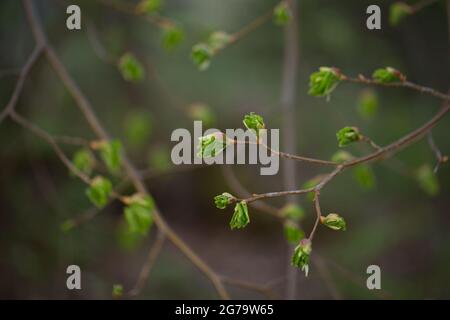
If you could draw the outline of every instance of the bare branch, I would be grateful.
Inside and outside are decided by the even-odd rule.
[[[143,288],[149,276],[151,270],[162,249],[166,239],[166,235],[162,232],[158,230],[155,241],[148,253],[147,259],[142,267],[138,278],[136,283],[134,287],[129,291],[128,296],[135,296],[139,295]]]
[[[34,49],[32,53],[21,70],[15,88],[11,97],[6,107],[0,114],[0,124],[4,118],[8,116],[14,109],[16,105],[23,88],[26,79],[31,69],[41,54],[43,49],[42,45],[37,45]]]
[[[442,164],[446,163],[448,160],[449,159],[448,156],[442,154],[440,150],[434,141],[431,130],[430,132],[429,130],[428,137],[428,143],[435,156],[437,160],[437,162],[433,170],[435,174],[437,173],[441,165]]]

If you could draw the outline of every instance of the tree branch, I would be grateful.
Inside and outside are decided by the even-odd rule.
[[[38,45],[44,46],[45,52],[48,60],[64,84],[75,100],[77,104],[91,128],[99,139],[109,140],[109,136],[99,121],[94,112],[92,107],[79,88],[69,74],[47,41],[40,22],[35,12],[30,0],[23,0],[24,5],[33,34]],[[153,213],[155,223],[159,228],[182,253],[209,278],[221,298],[226,299],[230,298],[222,282],[217,274],[172,230],[161,215],[157,207]],[[123,164],[127,174],[137,191],[145,195],[149,194],[147,189],[134,167],[124,153],[123,158]]]

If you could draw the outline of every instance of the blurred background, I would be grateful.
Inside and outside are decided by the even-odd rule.
[[[283,52],[283,29],[270,21],[213,58],[210,68],[201,73],[189,58],[192,45],[206,39],[210,32],[220,30],[232,33],[270,10],[277,2],[273,0],[166,0],[157,14],[175,21],[184,31],[184,40],[176,47],[168,50],[162,43],[162,29],[141,17],[120,12],[100,1],[34,0],[51,43],[113,137],[121,140],[135,165],[148,173],[146,183],[168,223],[218,274],[270,286],[280,299],[284,297],[291,251],[284,238],[282,225],[272,217],[250,207],[251,223],[243,230],[231,231],[228,224],[233,209],[221,211],[215,208],[212,197],[225,191],[232,192],[219,165],[175,167],[170,160],[172,130],[179,128],[193,129],[193,119],[202,119],[205,126],[221,129],[242,127],[242,116],[251,111],[261,114],[269,128],[281,128],[280,98]],[[321,205],[325,212],[337,212],[346,218],[348,230],[341,233],[320,226],[314,242],[313,254],[321,258],[323,271],[312,266],[308,279],[298,270],[296,298],[413,299],[450,299],[450,166],[443,165],[436,176],[418,174],[434,167],[437,159],[424,139],[389,159],[371,166],[369,175],[346,171],[322,190]],[[113,284],[120,283],[127,290],[133,286],[155,238],[156,228],[152,228],[147,237],[137,237],[127,232],[120,203],[114,201],[88,221],[67,232],[60,230],[64,221],[94,212],[85,194],[83,182],[71,176],[48,144],[7,118],[0,126],[0,299],[110,299]],[[307,95],[309,75],[321,66],[336,66],[348,75],[369,74],[378,67],[391,66],[401,70],[411,81],[446,92],[449,84],[449,46],[445,1],[439,1],[394,26],[389,24],[389,1],[331,0],[298,0],[300,57],[295,115],[298,154],[328,159],[338,150],[335,132],[347,125],[356,126],[380,145],[386,145],[426,122],[440,107],[440,100],[403,89],[371,88],[353,84],[341,84],[328,101]],[[17,112],[52,134],[95,139],[75,103],[45,58],[41,57],[28,78],[17,106]],[[166,242],[138,299],[210,299],[219,297],[208,280],[171,242]],[[35,45],[20,1],[5,0],[0,2],[0,102],[5,107],[16,82],[17,74]],[[283,190],[281,176],[259,176],[259,166],[234,165],[232,169],[242,185],[252,193]],[[131,52],[143,66],[146,75],[141,82],[126,82],[115,62],[126,52]],[[66,6],[78,3],[82,12],[82,30],[69,32],[66,27]],[[375,292],[366,289],[366,267],[372,264],[380,265],[382,272],[382,290]],[[433,131],[434,140],[444,154],[450,152],[448,116]],[[377,3],[382,9],[382,30],[370,31],[366,28],[366,7]],[[66,290],[66,267],[72,264],[80,265],[82,272],[82,290]],[[300,185],[328,169],[297,162],[297,179]],[[308,233],[314,222],[315,213],[310,200],[300,195],[299,200],[306,213],[302,224]],[[233,298],[264,299],[261,293],[227,285]],[[351,146],[345,149],[356,156],[371,152],[367,146]],[[70,158],[78,148],[63,145],[64,150]],[[272,206],[282,207],[287,199],[270,200]]]

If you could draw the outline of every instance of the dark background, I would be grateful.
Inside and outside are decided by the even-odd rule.
[[[141,18],[119,13],[94,1],[75,1],[82,9],[82,31],[68,31],[65,26],[67,1],[35,0],[51,43],[111,134],[122,140],[135,164],[141,169],[150,168],[162,173],[146,181],[164,216],[177,233],[219,274],[264,284],[276,280],[274,290],[284,297],[284,278],[291,253],[284,239],[281,226],[271,217],[250,208],[252,222],[245,230],[231,231],[227,225],[232,210],[218,211],[212,201],[214,195],[229,190],[219,165],[180,171],[170,164],[170,133],[177,128],[193,128],[189,105],[200,102],[207,104],[215,116],[214,126],[221,129],[240,127],[244,113],[254,111],[264,116],[267,126],[280,128],[279,102],[283,51],[283,30],[270,22],[215,57],[209,70],[200,73],[189,59],[190,48],[214,30],[233,32],[267,11],[277,1],[239,0],[167,0],[162,14],[180,23],[187,34],[180,47],[168,54],[161,46],[159,29]],[[48,144],[8,119],[0,127],[0,298],[98,299],[110,298],[113,283],[122,283],[126,289],[133,285],[156,233],[154,227],[148,237],[135,244],[124,236],[122,208],[116,201],[100,212],[96,218],[68,233],[61,232],[60,223],[88,210],[91,206],[84,193],[85,186],[79,180],[72,178]],[[375,88],[380,102],[376,116],[369,120],[361,119],[356,107],[363,85],[341,84],[328,102],[307,95],[309,75],[322,65],[336,66],[351,75],[369,74],[378,67],[391,66],[403,71],[410,80],[446,92],[449,84],[449,50],[445,1],[441,1],[408,18],[395,28],[388,24],[388,1],[376,1],[382,8],[382,31],[370,31],[365,28],[366,7],[374,1],[300,0],[299,4],[300,56],[296,126],[299,153],[327,159],[337,150],[334,132],[346,125],[355,125],[381,145],[386,145],[427,121],[439,109],[440,101],[405,89]],[[438,173],[440,193],[432,197],[422,190],[414,177],[415,170],[424,164],[435,165],[435,157],[424,139],[383,163],[375,164],[376,186],[368,191],[360,187],[347,171],[326,187],[321,196],[324,212],[339,212],[347,220],[348,230],[343,234],[319,227],[313,252],[324,259],[326,267],[342,298],[381,298],[365,288],[366,267],[372,263],[381,266],[384,297],[425,299],[450,298],[450,237],[449,166],[443,166]],[[52,134],[94,138],[73,100],[45,59],[41,58],[32,71],[17,106],[18,112]],[[166,244],[139,298],[218,298],[207,279],[170,242]],[[0,1],[0,71],[0,103],[6,106],[16,81],[14,71],[22,66],[35,45],[20,0]],[[125,82],[116,68],[96,55],[88,30],[95,30],[95,37],[110,56],[117,57],[127,50],[133,52],[146,66],[146,80],[135,85]],[[234,166],[241,183],[253,193],[282,190],[281,176],[259,176],[257,166]],[[298,276],[298,298],[330,298],[328,286],[313,267],[308,278]],[[135,116],[147,119],[149,133],[136,142],[127,138],[127,121]],[[82,291],[71,292],[66,289],[66,266],[77,263],[82,269]],[[450,148],[447,116],[433,132],[436,142],[445,154]],[[298,180],[302,183],[326,169],[298,163]],[[307,231],[313,225],[315,213],[309,200],[299,197],[308,214],[304,222]],[[230,287],[233,298],[264,298],[255,292]],[[369,148],[349,147],[349,151],[359,154],[370,152]],[[270,202],[280,208],[286,199],[277,199]],[[69,156],[76,150],[63,147]]]

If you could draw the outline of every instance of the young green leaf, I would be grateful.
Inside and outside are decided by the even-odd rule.
[[[313,96],[320,97],[326,96],[329,97],[330,95],[337,86],[341,80],[341,74],[339,70],[335,68],[325,67],[320,67],[318,71],[311,74],[310,79],[309,86],[310,88],[308,93]]]
[[[155,146],[149,151],[148,160],[151,168],[158,171],[165,171],[169,169],[171,167],[172,163],[170,157],[170,150],[166,149],[168,148],[164,146]]]
[[[211,51],[214,52],[218,51],[222,49],[228,45],[232,38],[229,34],[223,31],[215,31],[209,35],[207,43]]]
[[[129,228],[130,232],[134,233],[138,233],[142,235],[146,235],[151,226],[153,222],[153,215],[154,203],[153,199],[149,196],[144,196],[140,194],[136,194],[130,197],[124,199],[127,205],[124,210],[125,218]]]
[[[274,23],[277,25],[283,26],[289,23],[292,17],[292,13],[287,2],[288,1],[281,1],[274,9],[273,15]]]
[[[402,82],[406,81],[406,77],[402,73],[395,69],[390,67],[385,67],[387,68],[380,68],[374,71],[372,75],[372,78],[377,82],[383,84]]]
[[[95,159],[91,152],[89,150],[82,148],[84,149],[79,149],[74,155],[72,160],[73,164],[79,171],[84,173],[89,176],[92,172],[95,165]]]
[[[283,227],[284,227],[284,234],[287,241],[292,244],[295,244],[299,242],[305,236],[304,233],[299,227],[297,223],[291,220],[286,220]]]
[[[125,134],[126,137],[131,146],[135,147],[139,147],[144,145],[149,140],[151,131],[152,125],[151,117],[149,113],[140,111],[133,111],[135,112],[130,112],[126,115],[124,124]]]
[[[113,287],[112,291],[112,295],[114,299],[120,299],[123,295],[123,286],[120,284],[114,284]]]
[[[389,14],[389,21],[392,26],[396,26],[397,25],[407,16],[411,15],[413,12],[413,8],[409,5],[403,2],[396,2],[392,4],[391,3]]]
[[[92,180],[91,184],[86,191],[86,194],[90,200],[95,206],[99,208],[103,208],[107,203],[110,196],[112,192],[112,183],[106,178],[98,176]]]
[[[353,169],[353,176],[356,181],[362,188],[367,189],[371,189],[375,186],[376,180],[375,174],[374,174],[373,170],[370,165],[364,164],[360,164]]]
[[[213,158],[221,153],[228,146],[229,142],[225,134],[221,132],[216,132],[199,138],[198,151],[197,156],[200,158]]]
[[[326,216],[321,216],[320,219],[321,223],[333,230],[340,230],[345,231],[346,229],[346,223],[344,219],[342,217],[335,213],[331,213]]]
[[[194,63],[200,71],[203,71],[207,69],[210,65],[212,56],[213,56],[213,52],[212,51],[208,45],[204,43],[199,43],[192,48],[191,54],[191,58]]]
[[[185,36],[184,32],[182,28],[176,25],[171,25],[163,27],[162,32],[162,44],[164,49],[168,51],[172,51],[173,50],[184,40]]]
[[[244,116],[244,118],[243,122],[246,128],[250,130],[258,137],[261,129],[265,129],[265,126],[263,118],[259,115],[254,113],[255,112],[251,112],[251,113]]]
[[[105,163],[109,170],[113,173],[117,173],[119,170],[122,162],[122,158],[121,154],[122,150],[122,145],[120,141],[116,140],[113,140],[108,142],[106,141],[101,142],[98,146],[98,148],[100,151],[100,155],[102,159]]]
[[[219,209],[225,209],[228,205],[232,203],[235,198],[235,197],[230,194],[225,192],[220,195],[215,196],[214,199],[215,206]]]
[[[417,171],[416,174],[416,178],[420,186],[428,195],[433,196],[437,195],[439,192],[439,183],[436,175],[435,175],[431,166],[427,164],[423,164]]]
[[[65,232],[69,232],[71,230],[75,227],[75,224],[73,220],[71,219],[67,219],[60,225],[61,231]]]
[[[240,228],[244,228],[250,221],[247,204],[244,200],[235,204],[234,213],[230,221],[230,225],[231,229]]]
[[[308,276],[309,268],[309,263],[310,255],[312,250],[311,241],[308,239],[303,239],[295,249],[292,259],[292,264],[305,272],[305,276]]]
[[[337,132],[336,135],[339,147],[343,147],[348,145],[354,142],[360,141],[363,137],[359,132],[358,128],[354,127],[344,127]]]
[[[142,0],[137,4],[136,11],[141,14],[144,13],[153,13],[158,11],[162,8],[164,0]]]
[[[343,163],[351,160],[355,157],[348,152],[343,150],[339,150],[331,156],[331,161],[339,163]]]
[[[357,110],[362,119],[369,120],[374,117],[377,112],[378,106],[378,98],[374,90],[368,89],[364,89],[361,93],[358,98],[357,106]]]
[[[293,203],[288,203],[290,204],[286,204],[282,209],[281,207],[281,215],[286,218],[295,221],[299,221],[303,219],[305,215],[305,213],[304,209],[300,205]]]
[[[143,67],[139,61],[130,53],[126,53],[121,57],[119,61],[118,66],[123,78],[127,81],[134,82],[142,81],[145,76],[145,72]]]

